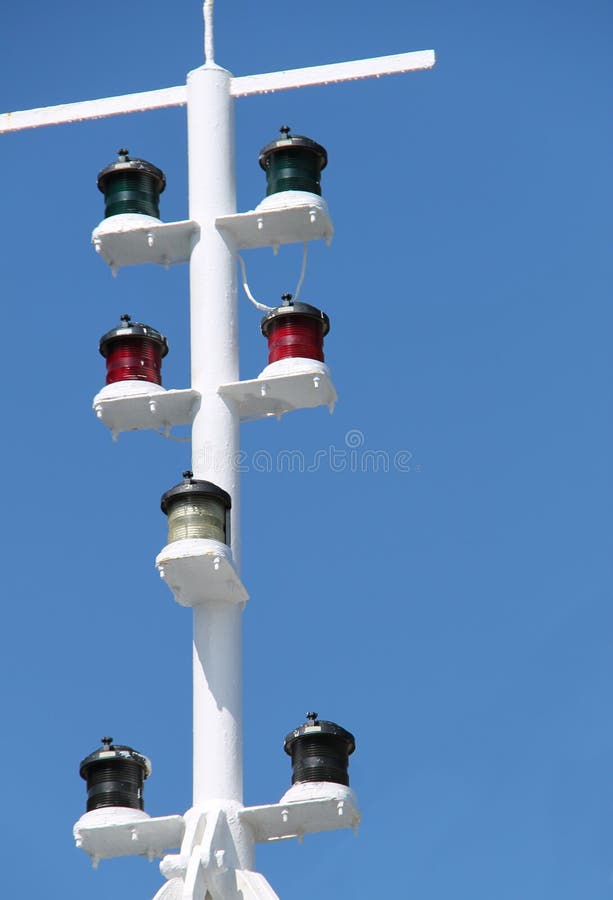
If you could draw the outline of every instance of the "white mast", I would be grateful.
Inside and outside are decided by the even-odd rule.
[[[233,102],[229,94],[230,74],[208,63],[188,76],[188,106],[189,202],[190,218],[200,226],[200,238],[193,250],[190,261],[191,354],[192,387],[203,397],[192,426],[192,468],[195,477],[218,483],[232,498],[232,552],[236,568],[239,562],[240,506],[240,481],[234,463],[238,449],[239,425],[237,414],[218,394],[220,384],[238,381],[238,356],[236,266],[232,251],[214,224],[217,217],[236,212]],[[219,797],[242,801],[241,652],[241,607],[233,603],[205,604],[194,606],[194,804]]]

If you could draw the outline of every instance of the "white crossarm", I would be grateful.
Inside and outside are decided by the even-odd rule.
[[[435,63],[435,51],[426,50],[333,64],[232,78],[231,91],[233,96],[238,97],[287,89],[319,85],[371,77],[375,77],[431,68]]]
[[[231,80],[231,93],[235,98],[253,94],[374,77],[431,68],[436,63],[433,49],[340,63],[246,76],[236,77]],[[186,105],[186,86],[181,86],[92,100],[0,114],[0,134],[32,128],[96,119],[121,114]]]
[[[0,133],[4,133],[45,126],[102,118],[110,116],[157,109],[186,104],[186,86],[179,86],[94,100],[77,102],[0,114]]]

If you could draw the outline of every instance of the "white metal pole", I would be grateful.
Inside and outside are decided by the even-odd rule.
[[[202,400],[192,428],[192,468],[195,476],[219,484],[232,498],[232,548],[235,564],[239,565],[240,505],[238,474],[234,463],[239,444],[239,418],[216,392],[220,384],[238,380],[238,349],[235,262],[233,252],[214,225],[216,217],[236,212],[233,101],[230,94],[231,76],[228,72],[210,63],[188,74],[187,87],[189,191],[190,217],[200,225],[200,237],[192,253],[190,265],[191,342],[192,387],[201,393]],[[242,653],[241,646],[242,608],[237,603],[207,603],[194,607],[193,682],[193,806],[203,806],[213,800],[242,802]]]

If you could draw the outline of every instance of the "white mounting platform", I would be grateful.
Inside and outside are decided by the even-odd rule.
[[[104,219],[92,234],[92,243],[96,251],[112,269],[114,273],[123,266],[151,263],[161,264],[166,267],[187,262],[199,234],[199,225],[191,219],[167,224],[152,218],[144,225],[141,220],[147,217],[119,215]]]
[[[111,431],[115,439],[119,433],[126,431],[150,429],[167,431],[174,426],[191,424],[200,403],[200,393],[192,389],[176,390],[166,390],[158,385],[142,382],[118,382],[104,387],[93,399],[93,408],[96,415]]]
[[[334,232],[325,201],[315,194],[310,195],[305,192],[281,192],[268,198],[255,210],[217,218],[215,224],[218,229],[231,235],[237,249],[244,249],[271,246],[275,249],[284,244],[324,239],[329,245],[332,239]],[[284,203],[283,194],[302,194],[298,202]]]
[[[185,828],[183,816],[171,816],[151,818],[135,810],[127,810],[126,815],[117,820],[113,815],[100,817],[98,822],[95,818],[95,813],[106,813],[106,810],[97,810],[93,813],[86,813],[75,825],[73,830],[76,846],[84,850],[92,859],[95,866],[99,860],[122,856],[137,855],[145,855],[150,859],[163,856],[168,850],[180,847]]]
[[[190,607],[209,601],[219,601],[245,604],[249,596],[233,565],[231,550],[228,546],[216,540],[196,539],[185,539],[172,542],[163,548],[156,558],[156,566],[162,579],[166,582],[179,604]]]
[[[240,868],[240,862],[250,851],[252,841],[267,842],[297,837],[300,841],[306,833],[359,827],[360,817],[354,792],[348,786],[320,782],[293,785],[278,804],[246,808],[237,803],[220,807],[217,803],[208,808],[190,810],[183,816],[171,816],[152,819],[143,811],[120,808],[101,809],[84,814],[74,826],[73,831],[77,846],[89,854],[95,867],[101,859],[132,855],[145,855],[150,859],[164,855],[159,869],[168,882],[157,893],[154,900],[202,900],[208,891],[212,897],[235,897],[238,891],[244,900],[279,900],[263,875]],[[178,849],[179,853],[163,854],[165,849]]]
[[[331,379],[330,371],[325,364],[312,360],[297,360],[293,359],[280,361],[269,366],[255,379],[221,385],[218,391],[223,398],[233,402],[242,421],[249,421],[274,416],[279,419],[283,414],[297,409],[327,406],[332,414],[337,398],[337,394]],[[297,363],[293,371],[285,371],[278,366],[288,363]]]
[[[260,843],[293,838],[301,838],[304,834],[348,828],[358,829],[361,817],[353,793],[350,789],[346,789],[347,795],[343,797],[327,797],[246,808],[240,811],[239,816],[252,827],[256,843]]]

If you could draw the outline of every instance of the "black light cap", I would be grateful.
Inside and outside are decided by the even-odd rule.
[[[282,305],[271,310],[265,314],[261,321],[261,331],[264,336],[268,337],[271,324],[280,317],[296,314],[309,317],[321,322],[322,328],[322,336],[326,336],[329,332],[330,328],[330,320],[326,313],[315,307],[306,303],[293,301],[291,294],[282,294],[283,301]]]
[[[98,189],[104,194],[107,190],[110,178],[117,174],[143,174],[149,176],[158,194],[162,193],[166,186],[166,179],[163,171],[153,164],[143,159],[130,157],[127,150],[121,148],[118,152],[118,159],[105,167],[99,173],[97,179]]]
[[[306,717],[308,722],[295,729],[286,736],[284,744],[284,751],[292,758],[292,784],[314,782],[331,782],[349,786],[348,765],[348,756],[355,751],[355,738],[351,733],[335,723],[318,719],[316,712],[309,712]]]
[[[320,171],[326,167],[328,161],[327,152],[323,146],[311,139],[303,135],[291,135],[289,126],[282,126],[279,130],[283,136],[271,142],[262,148],[259,154],[259,163],[261,168],[265,170],[269,168],[272,156],[279,151],[294,150],[304,150],[313,154],[318,159]]]
[[[107,332],[100,338],[99,345],[99,351],[106,359],[112,342],[124,338],[129,338],[133,337],[147,339],[158,344],[161,352],[161,357],[164,358],[168,352],[168,343],[166,337],[158,331],[152,327],[138,322],[132,322],[130,314],[122,314],[120,317],[121,325]]]
[[[162,495],[161,502],[161,508],[163,513],[167,515],[170,507],[176,500],[189,500],[190,498],[199,496],[216,498],[222,502],[228,511],[231,507],[231,498],[229,494],[221,488],[213,483],[204,480],[194,479],[192,471],[184,471],[183,476],[184,480],[167,491]]]
[[[130,747],[123,745],[115,745],[111,737],[101,738],[102,747],[89,755],[80,763],[79,775],[87,782],[87,811],[109,807],[123,807],[144,810],[143,789],[144,781],[151,773],[151,763],[147,758]]]

